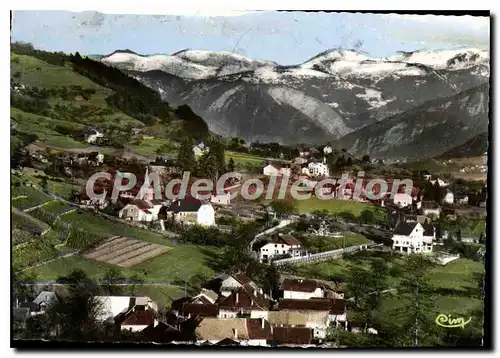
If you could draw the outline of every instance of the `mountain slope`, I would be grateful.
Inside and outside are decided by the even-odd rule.
[[[441,154],[467,141],[475,136],[488,131],[488,115],[489,85],[482,85],[448,98],[432,101],[405,113],[365,127],[350,134],[340,139],[336,146],[346,148],[353,153],[360,154],[367,153],[375,157],[390,158],[412,158],[433,157]]]
[[[436,99],[449,97],[489,82],[489,55],[487,51],[472,49],[427,52],[421,51],[402,53],[386,58],[373,58],[364,53],[352,50],[333,49],[322,53],[301,64],[290,66],[282,66],[271,62],[251,60],[241,56],[225,52],[183,50],[172,55],[139,56],[135,54],[116,52],[102,61],[127,72],[143,83],[159,92],[164,100],[176,104],[188,104],[201,116],[205,118],[211,130],[219,134],[243,137],[247,141],[275,141],[287,144],[306,141],[314,144],[337,139],[344,135],[361,128],[405,112]],[[301,130],[305,131],[303,140],[298,140]]]
[[[438,157],[440,158],[446,159],[451,158],[476,157],[482,156],[486,152],[488,148],[488,133],[481,133],[468,140],[464,143],[457,146],[449,150],[443,154]]]

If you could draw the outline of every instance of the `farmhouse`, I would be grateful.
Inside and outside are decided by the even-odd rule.
[[[416,221],[408,221],[404,222],[400,222],[396,227],[393,233],[392,239],[393,241],[393,250],[406,253],[428,253],[432,252],[433,241],[435,238],[435,228],[429,224],[422,224]]]
[[[33,315],[35,315],[39,313],[43,313],[47,310],[53,307],[59,302],[59,298],[58,298],[56,293],[51,291],[41,291],[33,301],[33,304],[36,305],[37,309],[30,313]]]
[[[323,153],[326,155],[331,154],[333,151],[332,147],[330,145],[326,145],[323,149]]]
[[[314,298],[309,299],[281,299],[278,303],[277,311],[287,311],[316,312],[320,311],[328,313],[328,318],[326,324],[327,327],[331,324],[339,324],[344,325],[346,320],[346,301],[342,299]]]
[[[153,322],[158,313],[158,307],[157,303],[147,296],[140,297],[128,296],[96,296],[95,298],[101,308],[100,312],[97,317],[97,320],[104,323],[118,326],[122,329],[136,331],[141,331]]]
[[[445,195],[443,199],[444,204],[445,203],[452,204],[454,203],[454,194],[450,191],[448,190]]]
[[[154,160],[156,161],[150,162],[150,164],[151,172],[161,174],[169,174],[176,173],[178,168],[177,167],[176,162],[174,159],[158,157]]]
[[[396,193],[393,200],[394,204],[400,207],[400,208],[405,207],[407,207],[412,205],[412,198],[409,194],[403,193]]]
[[[235,290],[228,296],[220,300],[219,305],[219,311],[218,318],[233,318],[245,316],[251,318],[267,318],[267,314],[270,306],[270,301],[266,298],[249,284],[245,284],[243,287]]]
[[[290,176],[291,174],[291,169],[288,165],[284,165],[280,163],[275,162],[267,165],[263,168],[263,174],[267,176]]]
[[[198,144],[193,146],[192,149],[195,156],[197,158],[201,157],[201,156],[209,151],[209,147],[208,147],[202,142],[201,142]]]
[[[198,344],[211,343],[209,344],[227,345],[224,343],[235,344],[240,344],[248,346],[266,346],[268,341],[272,336],[272,330],[271,325],[267,321],[260,319],[236,318],[222,320],[211,318],[203,318],[195,330],[196,341]]]
[[[303,255],[303,251],[301,248],[301,242],[291,235],[287,234],[283,235],[272,236],[274,237],[259,249],[259,258],[261,262],[266,262],[270,260],[274,257],[285,255],[289,255],[292,257],[297,257]]]
[[[223,275],[220,290],[222,296],[227,297],[234,291],[242,288],[246,285],[248,285],[253,289],[262,294],[262,289],[260,289],[256,283],[246,276],[240,273],[235,273],[230,275]]]
[[[139,199],[132,199],[119,213],[119,218],[132,221],[141,222],[151,222],[157,220],[159,212],[163,205],[157,201],[154,203],[150,201]]]
[[[209,203],[202,202],[201,200],[192,197],[188,197],[183,199],[178,199],[174,201],[166,208],[160,211],[160,217],[166,216],[168,218],[172,217],[177,222],[188,224],[196,224],[204,226],[211,226],[215,225],[215,212],[213,206]]]
[[[422,201],[421,208],[423,215],[428,216],[432,216],[439,217],[441,212],[441,208],[440,208],[439,204],[433,201]]]
[[[230,205],[231,201],[231,193],[228,192],[226,193],[217,194],[219,193],[213,193],[210,199],[210,202],[217,205],[223,205],[225,206]]]
[[[308,164],[307,173],[308,174],[317,177],[328,177],[330,176],[329,172],[329,168],[327,164],[326,163],[316,162],[312,162]],[[302,168],[305,169],[307,168]],[[304,174],[304,169],[303,172]]]
[[[282,283],[280,288],[283,292],[283,297],[286,299],[309,299],[314,297],[319,298],[323,298],[325,293],[323,286],[319,284],[316,280],[292,279],[285,279]]]
[[[92,144],[94,144],[98,142],[100,138],[104,138],[104,134],[96,129],[90,129],[88,130],[87,130],[84,136],[86,142]]]

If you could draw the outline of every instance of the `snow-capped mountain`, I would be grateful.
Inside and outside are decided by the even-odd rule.
[[[242,56],[228,52],[182,50],[172,55],[151,55],[147,56],[138,54],[130,51],[116,51],[109,55],[102,57],[101,62],[124,69],[144,72],[158,70],[187,79],[203,79],[251,70],[264,66],[269,66],[276,65],[272,62],[252,61]]]
[[[476,49],[402,52],[390,57],[374,58],[365,53],[353,50],[333,49],[321,53],[298,65],[282,66],[270,61],[255,61],[242,56],[226,52],[184,50],[171,55],[143,56],[128,52],[117,51],[102,58],[103,62],[127,71],[145,84],[159,91],[164,99],[174,104],[188,104],[198,114],[206,120],[211,130],[224,135],[239,136],[248,141],[275,141],[288,144],[299,142],[323,143],[328,140],[337,139],[349,133],[423,105],[429,101],[451,97],[489,82],[489,55],[487,51]]]

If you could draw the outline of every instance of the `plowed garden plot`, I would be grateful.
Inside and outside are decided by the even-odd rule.
[[[116,237],[108,240],[85,255],[85,257],[99,261],[127,268],[131,267],[160,255],[170,250],[170,248],[165,246],[159,245],[124,237]]]

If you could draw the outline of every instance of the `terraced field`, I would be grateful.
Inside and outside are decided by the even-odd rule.
[[[108,240],[96,248],[85,255],[85,257],[110,264],[116,265],[125,268],[129,268],[151,259],[170,250],[170,248],[162,245],[154,244],[125,237],[115,237]]]

